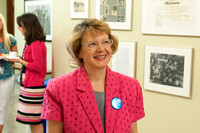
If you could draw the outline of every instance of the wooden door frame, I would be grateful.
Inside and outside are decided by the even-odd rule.
[[[7,27],[8,33],[12,34],[13,36],[14,34],[14,0],[7,0]]]

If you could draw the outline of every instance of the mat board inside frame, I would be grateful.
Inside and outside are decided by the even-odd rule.
[[[163,47],[149,46],[145,46],[145,60],[144,81],[144,89],[149,90],[166,93],[180,96],[189,97],[190,97],[191,78],[192,54],[192,48],[175,48]]]

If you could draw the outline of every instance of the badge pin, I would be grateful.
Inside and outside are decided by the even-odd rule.
[[[119,110],[122,106],[122,100],[120,98],[116,97],[117,98],[113,98],[111,101],[111,105],[114,109]]]

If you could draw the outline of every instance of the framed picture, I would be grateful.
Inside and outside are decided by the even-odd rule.
[[[70,0],[70,17],[73,18],[88,18],[88,8],[89,10],[88,4],[88,0]]]
[[[147,34],[161,34],[174,35],[195,36],[200,36],[200,17],[196,17],[200,15],[200,1],[198,0],[157,0],[155,3],[155,0],[142,0],[142,33]]]
[[[112,70],[120,73],[131,77],[135,77],[135,55],[136,43],[134,42],[119,42],[118,51],[113,55],[112,60]]]
[[[132,4],[132,0],[96,0],[96,18],[99,19],[108,23],[111,29],[129,30],[131,30],[131,22]]]
[[[144,89],[149,90],[161,92],[175,95],[187,97],[190,97],[190,92],[191,72],[192,52],[192,48],[175,48],[161,47],[149,46],[145,46],[145,62],[144,83]]]
[[[52,9],[51,0],[37,0],[35,1],[25,1],[25,12],[30,12],[36,14],[36,15],[38,18],[41,24],[46,35],[46,39],[47,41],[51,41],[52,39]]]

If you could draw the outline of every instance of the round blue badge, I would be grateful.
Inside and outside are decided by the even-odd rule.
[[[113,98],[111,101],[111,104],[114,109],[119,110],[122,106],[122,100],[120,98],[116,97],[117,98]]]

